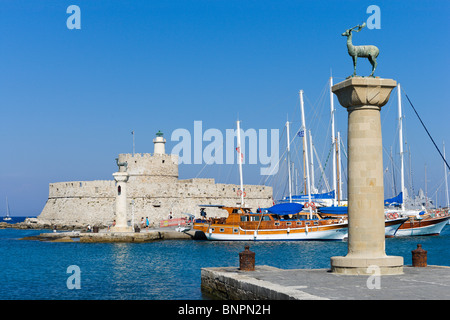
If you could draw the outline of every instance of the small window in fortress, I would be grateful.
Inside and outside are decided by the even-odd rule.
[[[165,163],[165,160],[162,160],[162,163]]]
[[[80,187],[82,187],[82,182],[80,182]]]

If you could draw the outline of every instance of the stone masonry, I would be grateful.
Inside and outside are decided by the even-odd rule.
[[[159,221],[166,219],[171,211],[174,218],[184,217],[183,213],[189,213],[199,217],[200,205],[220,205],[233,206],[240,205],[241,199],[238,195],[239,185],[215,183],[214,179],[194,179],[178,180],[178,155],[158,154],[119,154],[117,163],[127,163],[126,171],[129,176],[127,184],[127,219],[130,224],[133,219],[132,214],[134,212],[134,223],[138,225],[142,217],[148,217],[152,225],[159,226]],[[49,196],[45,206],[38,218],[38,222],[51,224],[92,225],[109,226],[115,218],[115,208],[116,184],[115,180],[101,181],[78,181],[50,183],[49,188]],[[259,207],[270,207],[273,203],[272,187],[260,185],[244,185],[246,206],[255,209]],[[208,216],[226,216],[226,211],[215,208],[207,208]]]

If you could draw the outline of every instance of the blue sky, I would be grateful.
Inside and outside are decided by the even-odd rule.
[[[194,121],[202,120],[204,129],[216,128],[222,131],[234,127],[238,116],[244,129],[280,129],[280,135],[288,116],[295,127],[300,125],[298,91],[304,89],[306,117],[320,138],[327,129],[329,98],[322,93],[332,72],[336,84],[353,72],[342,31],[368,20],[367,6],[378,5],[381,10],[381,29],[364,29],[353,37],[353,44],[373,44],[381,48],[376,75],[397,80],[409,96],[440,148],[445,139],[450,157],[449,111],[446,96],[449,85],[449,27],[450,3],[446,1],[297,1],[202,0],[92,1],[75,0],[35,1],[0,0],[0,103],[3,121],[0,127],[0,198],[8,196],[13,215],[38,215],[48,198],[48,184],[52,182],[79,180],[110,180],[116,168],[114,160],[118,154],[132,152],[132,129],[136,134],[136,153],[153,152],[153,136],[159,129],[165,133],[168,152],[177,143],[170,141],[170,133],[179,128],[193,130]],[[426,163],[429,193],[443,180],[443,163],[403,96],[405,137],[411,148],[415,189],[424,188],[424,169]],[[398,153],[396,136],[396,91],[382,111],[384,147]],[[232,169],[224,165],[205,168],[202,174],[222,182],[237,183],[237,174],[226,174]],[[81,30],[68,30],[66,8],[73,3],[81,8]],[[346,143],[346,112],[335,99],[337,127]],[[258,166],[245,165],[245,183],[261,183]],[[196,177],[204,165],[181,165],[180,178]],[[370,74],[370,65],[366,59],[359,59],[358,74]],[[327,147],[324,138],[316,142],[325,158]],[[437,201],[443,201],[442,187]]]

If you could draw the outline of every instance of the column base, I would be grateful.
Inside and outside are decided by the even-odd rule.
[[[113,226],[115,227],[111,227],[110,230],[112,232],[134,232],[133,228],[130,226]]]
[[[399,256],[368,257],[336,256],[331,258],[331,273],[350,275],[372,275],[376,274],[381,275],[392,275],[403,274],[403,257]]]

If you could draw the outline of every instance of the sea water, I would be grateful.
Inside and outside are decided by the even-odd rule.
[[[169,240],[146,243],[113,243],[45,242],[19,239],[28,236],[36,235],[50,230],[1,229],[0,234],[0,299],[81,299],[85,300],[104,299],[200,300],[205,298],[200,291],[201,267],[239,266],[239,252],[243,251],[245,245],[250,245],[250,250],[256,252],[256,265],[267,265],[285,269],[306,268],[329,268],[330,256],[345,255],[347,251],[347,241],[330,242],[310,241],[292,242],[221,242],[178,240]],[[386,254],[391,255],[399,255],[404,257],[405,264],[411,264],[411,252],[420,242],[424,250],[428,250],[428,264],[450,266],[450,226],[447,224],[440,236],[394,238],[386,239]],[[73,287],[71,280],[75,274],[69,266],[76,266],[78,271],[79,289]]]

